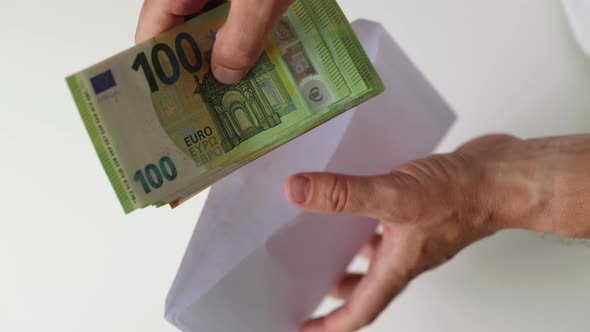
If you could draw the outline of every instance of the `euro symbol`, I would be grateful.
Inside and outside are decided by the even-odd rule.
[[[311,89],[309,95],[309,99],[317,103],[317,102],[321,102],[323,100],[323,96],[321,93],[319,88],[317,87],[315,87]]]

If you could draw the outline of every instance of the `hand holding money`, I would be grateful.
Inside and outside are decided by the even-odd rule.
[[[265,38],[269,33],[272,27],[294,0],[238,0],[233,1],[227,22],[217,33],[217,40],[213,48],[212,63],[213,73],[218,81],[228,84],[235,84],[243,78],[254,64],[263,51]],[[193,0],[182,1],[170,0],[155,1],[151,0],[145,0],[142,10],[136,34],[136,42],[140,43],[158,34],[181,24],[186,16],[191,15],[203,9],[207,3],[223,1]]]
[[[289,1],[256,1],[262,14],[269,15],[269,21],[255,15],[252,22],[267,22],[261,25],[239,21],[240,12],[252,10],[243,6],[253,2],[241,0],[223,4],[109,59],[69,77],[67,81],[96,151],[125,211],[129,212],[152,205],[157,206],[168,204],[175,206],[246,164],[376,95],[383,91],[384,86],[335,0],[298,0],[281,16]],[[159,21],[159,29],[168,28],[184,14],[198,9],[203,3],[175,2],[166,9],[154,0],[144,5],[143,20]],[[227,74],[228,70],[247,71],[241,81],[233,85],[224,84],[215,77]],[[154,31],[148,23],[141,23],[137,34],[144,37]],[[245,25],[241,31],[235,32],[232,26],[237,23]],[[222,54],[234,54],[226,60]],[[225,45],[218,38],[229,40]],[[257,48],[263,44],[262,54]],[[177,3],[188,4],[177,8]]]

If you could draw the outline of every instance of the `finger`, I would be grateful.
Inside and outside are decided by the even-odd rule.
[[[346,300],[350,298],[354,291],[365,275],[363,274],[346,274],[331,291],[330,294],[331,297],[342,300]]]
[[[290,203],[307,211],[331,214],[348,214],[368,216],[379,220],[394,206],[399,195],[397,189],[388,182],[384,176],[362,177],[324,173],[308,173],[291,176],[285,183],[285,194]]]
[[[212,62],[213,73],[218,81],[227,84],[234,84],[243,79],[262,53],[267,35],[274,24],[287,9],[294,0],[232,0],[228,18],[224,26],[218,31],[213,49]]]
[[[329,295],[337,299],[347,300],[365,275],[366,274],[359,274],[349,273],[344,276],[332,290]],[[381,234],[375,234],[363,247],[360,252],[361,255],[365,257],[369,260],[372,260],[376,253],[382,241],[383,237]]]
[[[377,257],[368,273],[355,288],[347,303],[329,315],[307,322],[300,331],[305,332],[352,332],[371,324],[387,306],[395,296],[399,294],[406,286],[411,278],[409,272],[413,267],[396,264],[403,255],[405,248],[404,241],[390,242],[388,246],[382,246]],[[403,243],[388,253],[396,243]]]
[[[144,0],[135,37],[136,43],[140,43],[180,24],[184,21],[183,17],[194,13],[202,9],[208,0]]]
[[[361,255],[371,261],[375,255],[378,249],[381,244],[383,237],[379,234],[375,234],[368,243],[364,245],[360,252]]]

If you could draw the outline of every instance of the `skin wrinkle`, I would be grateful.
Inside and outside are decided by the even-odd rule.
[[[433,161],[432,166],[434,166],[432,170],[430,171],[432,176],[433,175],[437,175],[442,177],[443,179],[447,179],[451,178],[451,177],[450,173],[454,171],[452,170],[453,166],[453,162],[451,160],[447,159],[445,155],[438,155],[440,156],[436,156],[431,160]],[[449,171],[448,168],[452,168]],[[437,173],[441,173],[442,174],[437,174]]]
[[[373,202],[378,197],[374,197],[374,199],[369,200],[367,199],[374,191],[372,182],[377,182],[377,178],[372,179],[375,181],[368,181],[367,178],[361,177],[357,177],[355,181],[359,181],[359,190],[351,190],[351,184],[347,182],[345,190],[346,190],[346,194],[344,199],[356,210],[361,210],[365,211],[372,210],[377,210],[377,208],[371,206],[369,202]]]
[[[400,173],[396,176],[389,174],[383,177],[383,184],[378,188],[372,189],[376,192],[380,192],[382,190],[386,193],[385,197],[388,197],[387,207],[391,207],[396,202],[400,202],[397,204],[403,204],[404,209],[398,208],[382,208],[381,213],[384,217],[379,220],[382,220],[392,222],[396,220],[405,220],[410,222],[410,223],[418,218],[416,211],[421,211],[420,202],[417,198],[420,194],[416,189],[408,189],[412,186],[406,186],[410,183],[403,183],[415,181],[414,179]],[[401,192],[399,188],[409,188]],[[388,230],[384,229],[384,234]],[[404,212],[408,212],[405,215]]]
[[[405,174],[413,180],[423,187],[426,183],[423,183],[423,177],[421,176],[422,170],[419,164],[418,165],[419,161],[407,164],[401,167],[397,172]]]
[[[350,203],[350,206],[355,207],[350,200],[349,189],[349,181],[342,181],[342,178],[337,178],[340,183],[335,186],[340,188],[339,190],[335,190],[336,195],[335,200],[336,207],[334,210],[338,213],[342,213],[346,205]]]
[[[395,202],[395,196],[397,193],[394,188],[388,185],[389,182],[385,180],[385,176],[373,177],[373,181],[367,181],[367,190],[361,195],[355,196],[358,201],[357,204],[365,204],[368,211],[376,211],[375,217],[380,220],[388,220],[392,217],[387,215],[387,212],[391,209],[387,209],[391,202]],[[381,199],[374,194],[376,191],[381,191],[383,199]]]
[[[327,199],[328,205],[332,211],[338,213],[342,213],[342,205],[339,201],[340,197],[340,192],[347,186],[340,186],[341,177],[334,177],[332,184],[331,189],[327,191]]]

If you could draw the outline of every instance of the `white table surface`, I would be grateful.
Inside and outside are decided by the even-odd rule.
[[[0,107],[3,117],[0,123],[1,164],[0,219],[0,331],[102,332],[107,331],[175,331],[162,317],[164,299],[204,201],[204,194],[175,211],[150,209],[124,216],[90,143],[64,82],[65,76],[131,46],[140,0],[69,0],[39,1],[4,1],[0,2]],[[590,129],[590,62],[574,44],[558,0],[341,0],[341,4],[351,20],[362,17],[382,22],[457,112],[460,119],[438,150],[447,152],[471,137],[490,132],[505,132],[527,137],[586,132]],[[447,266],[417,279],[368,331],[377,332],[394,331],[416,332],[437,331],[493,332],[502,331],[588,331],[590,295],[590,246],[585,243],[571,243],[524,232],[506,232],[469,248]]]

